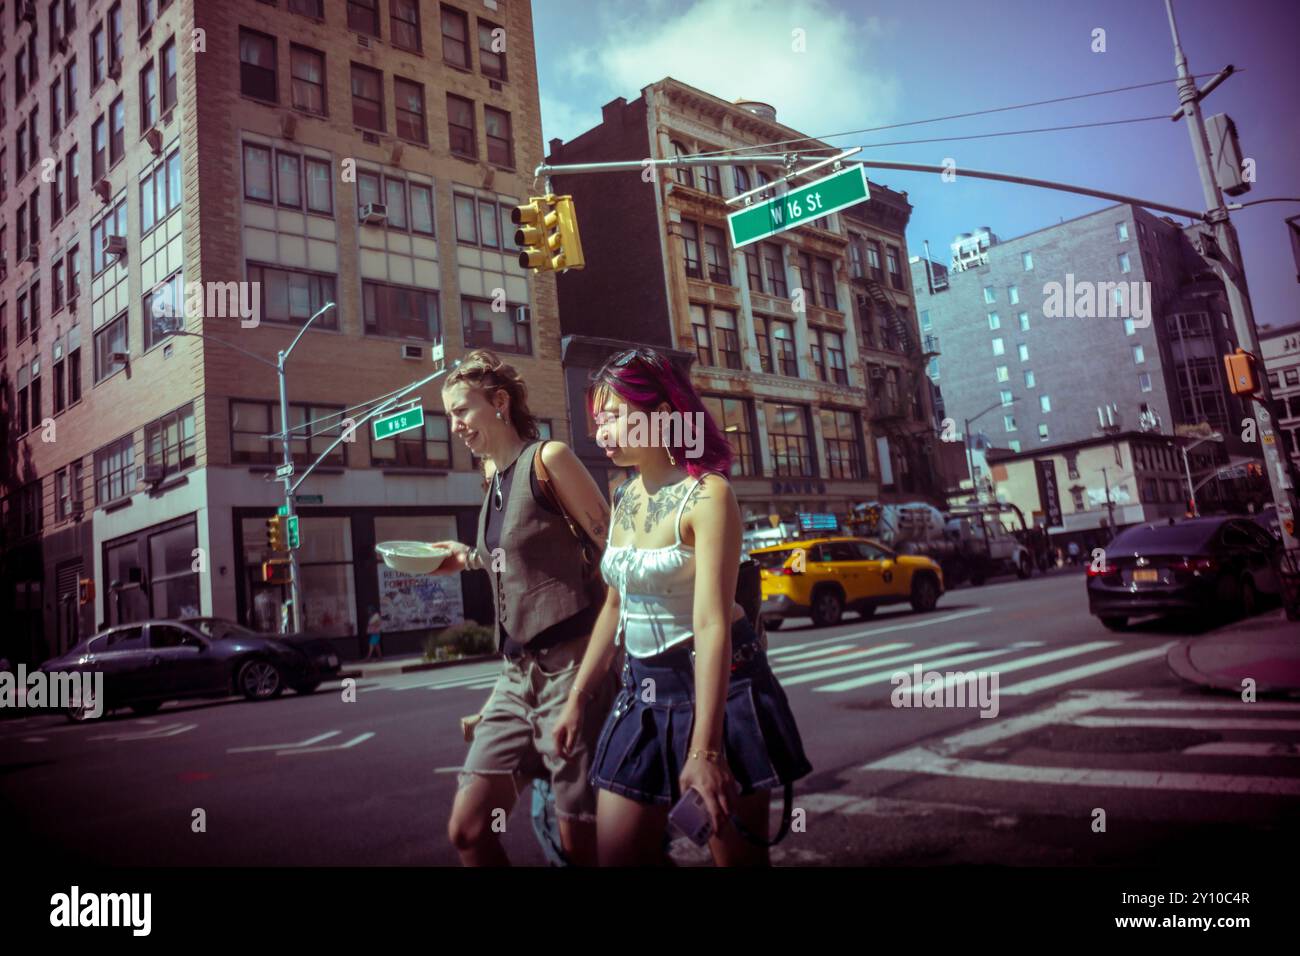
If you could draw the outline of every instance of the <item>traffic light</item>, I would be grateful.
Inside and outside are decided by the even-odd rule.
[[[1249,395],[1258,391],[1259,385],[1256,374],[1254,356],[1239,347],[1235,353],[1223,356],[1230,387],[1232,394]]]
[[[511,221],[520,226],[514,237],[515,244],[520,248],[519,264],[537,272],[554,271],[553,253],[560,240],[557,232],[558,216],[554,208],[554,196],[548,195],[541,197],[531,197],[527,204],[515,207],[511,211]]]
[[[288,551],[286,537],[286,520],[284,516],[277,515],[266,519],[266,525],[268,548],[273,551]]]
[[[95,589],[94,580],[90,578],[81,578],[78,582],[78,602],[80,606],[84,606],[94,601],[95,595]]]
[[[289,559],[278,558],[262,562],[262,582],[273,584],[287,584],[291,582],[291,564]]]
[[[561,263],[554,267],[561,270],[570,269],[583,269],[585,261],[581,245],[574,203],[572,196],[555,197],[560,241],[559,251]]]

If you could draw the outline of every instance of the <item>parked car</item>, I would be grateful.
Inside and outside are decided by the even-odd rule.
[[[104,673],[102,712],[129,706],[136,714],[154,714],[165,701],[188,698],[217,698],[240,694],[253,701],[277,697],[287,686],[304,695],[340,672],[340,660],[329,640],[308,635],[267,635],[219,618],[201,617],[172,620],[151,620],[112,627],[81,642],[62,656],[42,663],[41,671],[87,671]],[[72,720],[84,720],[95,706],[85,703],[66,712]]]
[[[1281,544],[1255,521],[1237,517],[1214,516],[1191,519],[1171,524],[1144,524],[1124,530],[1104,550],[1104,562],[1088,565],[1087,588],[1090,611],[1110,630],[1123,630],[1134,616],[1179,612],[1223,618],[1233,612],[1247,617],[1255,613],[1261,595],[1278,596]]]
[[[872,616],[878,606],[908,602],[918,611],[931,611],[944,591],[944,575],[937,561],[921,555],[901,555],[874,540],[854,537],[825,537],[790,542],[753,550],[750,555],[761,565],[762,598],[761,615],[768,629],[778,629],[787,617],[810,616],[818,627],[838,624],[845,608],[857,611],[864,618]]]

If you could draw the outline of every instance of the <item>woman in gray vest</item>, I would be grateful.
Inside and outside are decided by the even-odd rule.
[[[448,377],[441,393],[452,430],[484,464],[489,490],[480,512],[476,546],[441,541],[454,552],[435,573],[481,570],[488,572],[494,601],[498,646],[504,658],[502,672],[476,724],[447,830],[465,865],[508,865],[495,824],[509,814],[523,785],[542,775],[551,779],[564,849],[570,863],[595,864],[595,797],[588,781],[591,755],[600,726],[594,722],[573,748],[562,754],[553,738],[553,724],[567,700],[603,602],[603,588],[585,574],[580,546],[566,519],[565,512],[602,548],[606,539],[609,510],[604,495],[572,450],[559,441],[540,442],[537,424],[528,408],[526,386],[515,369],[487,350],[471,351]],[[604,715],[615,687],[592,685],[590,709]],[[549,499],[538,477],[538,458],[561,506]]]

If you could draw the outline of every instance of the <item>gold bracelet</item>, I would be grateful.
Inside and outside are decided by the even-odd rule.
[[[701,757],[712,762],[717,763],[721,755],[721,751],[699,749],[690,751],[688,760],[698,757]]]

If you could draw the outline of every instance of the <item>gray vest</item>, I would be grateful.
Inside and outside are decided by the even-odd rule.
[[[543,630],[585,609],[592,601],[586,588],[579,546],[563,517],[545,510],[535,501],[531,488],[531,475],[541,442],[535,442],[524,449],[517,460],[510,494],[503,506],[501,539],[504,559],[496,563],[486,546],[485,533],[493,496],[490,487],[480,511],[476,553],[491,582],[496,620],[495,632],[498,646],[501,640],[500,625],[504,623],[512,639],[524,645]],[[498,573],[492,570],[494,563],[501,569]]]

